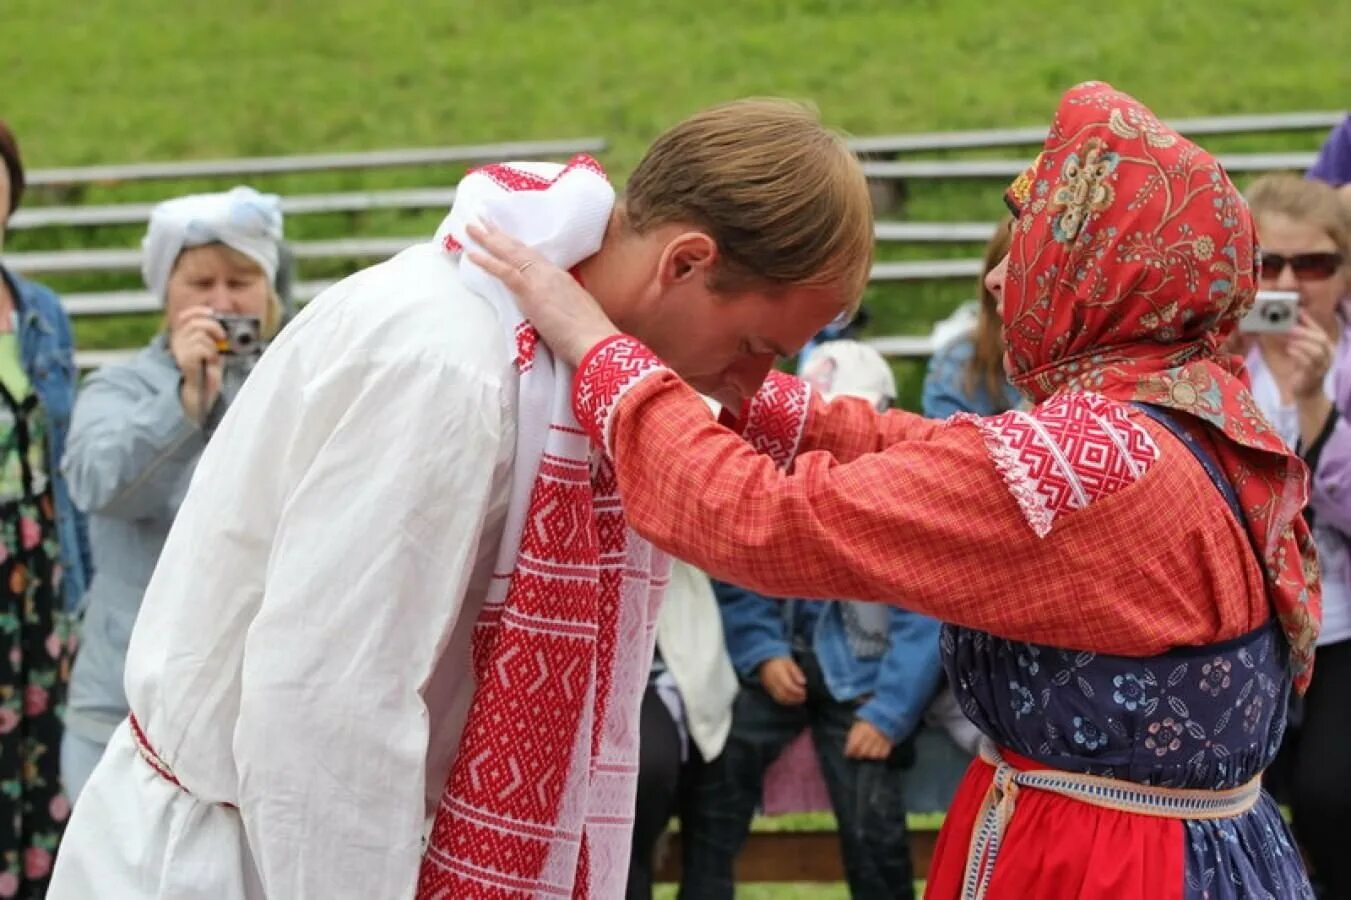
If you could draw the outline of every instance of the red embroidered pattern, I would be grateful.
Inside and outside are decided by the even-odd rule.
[[[1050,399],[1031,413],[1013,411],[986,419],[967,414],[955,416],[952,421],[974,424],[981,430],[992,458],[1034,532],[1041,538],[1050,533],[1055,517],[1084,508],[1096,500],[1120,491],[1139,480],[1157,460],[1160,451],[1147,430],[1131,420],[1121,405],[1095,395],[1076,393]]]
[[[608,181],[608,174],[596,159],[586,154],[577,154],[557,174],[548,178],[518,168],[509,163],[494,163],[471,169],[466,177],[477,174],[488,178],[506,191],[545,191],[567,174],[576,170],[586,170],[598,175]],[[462,244],[452,235],[447,234],[441,243],[447,252],[458,253],[464,249]]]
[[[647,375],[667,368],[646,346],[636,339],[625,335],[617,335],[600,343],[589,351],[579,367],[573,401],[574,412],[578,421],[608,454],[611,449],[609,441],[612,417],[624,394]]]
[[[519,373],[529,372],[533,365],[534,356],[540,337],[538,331],[527,321],[522,321],[517,326],[515,332],[516,354],[515,363]]]
[[[756,451],[770,456],[780,468],[787,468],[795,457],[805,429],[811,389],[804,381],[778,371],[772,371],[749,405],[743,436]]]
[[[519,545],[504,539],[489,595],[475,626],[471,649],[476,688],[456,757],[437,809],[419,877],[417,899],[555,897],[594,900],[623,895],[636,791],[639,705],[655,638],[655,610],[666,582],[664,557],[627,528],[612,468],[603,459],[594,463],[588,434],[560,402],[546,422],[522,420],[521,428],[548,429],[538,460],[518,460],[519,472],[534,471],[533,481],[514,485],[510,522],[521,516]],[[535,365],[539,334],[523,321],[512,334],[523,395],[569,398],[549,367]],[[549,180],[503,164],[478,170],[508,191],[543,190],[574,168],[605,174],[591,157],[579,157]],[[611,406],[624,386],[611,381],[631,347],[607,354],[596,383],[619,393],[608,395]],[[645,361],[649,367],[661,367],[644,348]]]
[[[470,170],[469,175],[482,175],[489,178],[507,191],[535,191],[546,190],[567,174],[578,169],[588,170],[608,180],[608,175],[594,158],[585,154],[577,154],[556,175],[547,178],[516,167],[508,163],[493,163]]]
[[[565,796],[575,742],[568,738],[582,726],[596,649],[600,585],[596,575],[601,550],[592,508],[592,488],[587,464],[546,455],[532,492],[521,538],[517,569],[513,572],[505,601],[489,610],[477,621],[473,642],[473,658],[478,685],[458,755],[433,825],[417,897],[520,896],[521,892],[571,896],[571,884],[548,885],[542,877],[554,843],[577,844],[581,835],[559,833],[560,804]]]

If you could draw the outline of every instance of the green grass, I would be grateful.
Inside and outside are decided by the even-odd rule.
[[[994,7],[982,0],[857,0],[629,2],[516,0],[414,4],[374,0],[190,2],[168,6],[154,0],[6,0],[1,20],[6,38],[5,116],[19,128],[39,165],[604,134],[614,141],[613,163],[626,169],[657,130],[702,105],[742,94],[769,93],[812,98],[829,121],[856,133],[1042,122],[1066,86],[1089,77],[1104,77],[1147,98],[1171,115],[1344,105],[1349,78],[1340,36],[1351,32],[1351,7],[1307,0],[1144,1],[1082,7],[1043,0]]]
[[[418,4],[380,0],[189,2],[168,7],[154,0],[5,0],[0,13],[7,54],[2,114],[20,135],[30,167],[604,135],[612,144],[605,160],[620,182],[658,130],[706,104],[740,96],[769,93],[811,100],[828,123],[856,134],[1047,123],[1060,93],[1076,81],[1099,77],[1137,94],[1166,116],[1344,107],[1351,90],[1351,73],[1340,42],[1317,37],[1351,33],[1351,4],[1255,0],[1143,0],[1085,8],[1041,0],[998,6],[979,0],[803,0],[793,3],[764,0],[632,0],[504,0]],[[974,291],[974,284],[878,286],[868,294],[877,333],[921,333]],[[1001,213],[999,183],[918,184],[906,199],[905,216],[921,220],[992,219]],[[429,233],[439,213],[380,212],[375,214],[295,217],[287,225],[292,238]],[[454,182],[458,169],[260,177],[258,187],[286,192]],[[138,228],[22,232],[9,236],[10,250],[78,246],[136,246]],[[154,316],[80,323],[77,337],[85,347],[125,346],[154,332]],[[85,202],[149,199],[222,182],[99,186],[85,193]],[[1318,134],[1212,140],[1217,149],[1311,149]],[[53,277],[52,286],[67,291],[137,286],[131,273],[124,278]],[[884,249],[885,259],[973,255],[979,247]],[[917,403],[922,364],[897,364],[905,405]],[[305,278],[341,274],[308,266]]]

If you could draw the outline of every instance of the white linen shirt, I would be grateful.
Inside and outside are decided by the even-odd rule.
[[[490,304],[464,289],[451,257],[427,243],[345,280],[313,301],[264,355],[207,447],[150,584],[130,644],[126,677],[128,702],[156,751],[186,788],[176,789],[138,757],[125,722],[73,811],[49,896],[64,898],[407,898],[414,895],[425,834],[456,750],[474,688],[469,639],[491,576],[506,510],[515,443],[517,378],[509,339]]]

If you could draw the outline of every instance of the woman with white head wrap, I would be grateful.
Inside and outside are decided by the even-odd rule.
[[[228,335],[217,316],[244,316],[259,320],[263,337],[269,337],[279,325],[282,313],[274,286],[281,252],[282,220],[278,198],[241,186],[224,193],[191,195],[162,203],[153,211],[143,246],[142,271],[147,287],[164,301],[171,353],[183,376],[181,398],[186,415],[202,423],[220,395],[225,360],[220,350]]]
[[[220,316],[253,318],[264,341],[277,330],[283,311],[274,286],[281,252],[282,222],[278,198],[238,186],[228,192],[186,196],[162,203],[154,209],[143,244],[142,270],[146,285],[164,304],[166,329],[131,361],[105,367],[88,379],[77,398],[64,466],[75,503],[89,514],[96,575],[87,596],[82,643],[73,674],[62,755],[63,782],[74,800],[99,758],[110,734],[128,712],[122,683],[127,644],[144,589],[193,471],[213,429],[248,371],[252,353],[232,353]]]

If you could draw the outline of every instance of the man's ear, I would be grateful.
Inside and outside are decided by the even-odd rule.
[[[667,244],[660,261],[660,277],[663,285],[674,285],[690,281],[705,282],[718,256],[717,244],[712,237],[701,231],[681,232]]]

